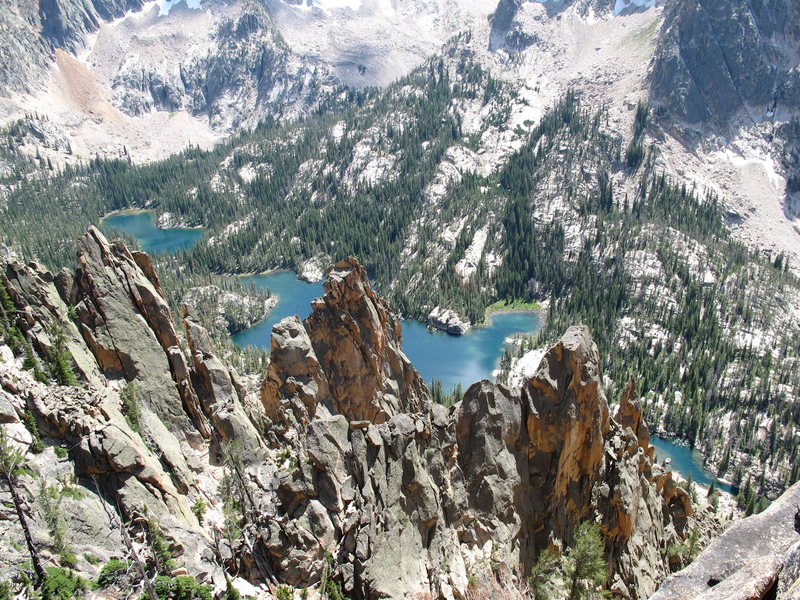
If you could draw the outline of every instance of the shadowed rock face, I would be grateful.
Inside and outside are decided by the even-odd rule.
[[[796,598],[800,589],[797,548],[800,537],[794,527],[795,514],[800,506],[800,484],[795,484],[763,512],[736,523],[715,540],[686,568],[667,579],[651,600],[691,600],[695,598],[737,600],[761,599],[771,590],[780,588],[782,592],[777,598]]]
[[[400,323],[386,303],[371,287],[365,269],[354,259],[350,258],[339,262],[329,269],[323,296],[312,303],[313,312],[301,325],[294,319],[286,319],[275,327],[271,344],[273,359],[266,382],[262,388],[262,400],[271,419],[284,420],[278,409],[279,399],[300,401],[305,413],[296,417],[301,422],[306,421],[316,413],[316,404],[327,404],[333,413],[344,415],[350,421],[364,420],[381,424],[397,413],[420,411],[429,395],[424,383],[403,352]]]
[[[654,99],[668,108],[672,113],[690,123],[713,122],[725,125],[737,112],[746,111],[758,123],[770,111],[800,109],[800,72],[798,68],[796,50],[800,37],[800,6],[792,0],[765,2],[758,0],[680,0],[667,5],[662,33],[654,60],[651,78],[651,88]]]

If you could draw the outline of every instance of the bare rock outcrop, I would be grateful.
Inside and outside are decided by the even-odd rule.
[[[261,388],[261,397],[267,416],[274,422],[284,422],[289,415],[293,416],[304,426],[315,417],[319,403],[332,409],[328,382],[314,351],[308,332],[298,317],[288,317],[273,327],[271,339],[271,358],[266,378]]]
[[[650,600],[691,600],[697,598],[709,599],[748,600],[770,597],[777,598],[796,598],[798,591],[796,556],[796,544],[800,541],[800,537],[794,527],[795,514],[800,504],[800,484],[795,484],[764,511],[734,524],[712,543],[686,568],[668,578]]]
[[[33,262],[24,265],[16,260],[9,260],[4,266],[1,276],[13,302],[18,308],[18,325],[36,350],[43,355],[54,350],[54,326],[63,334],[65,346],[70,355],[74,367],[81,378],[94,384],[100,383],[101,377],[96,360],[92,354],[88,352],[76,325],[71,317],[68,305],[62,297],[59,288],[71,286],[71,274],[62,273],[55,277],[40,264]]]
[[[647,453],[651,460],[654,458],[654,447],[649,444],[650,432],[642,416],[641,407],[635,397],[637,384],[635,378],[631,377],[624,388],[616,414],[615,419],[622,428],[630,428],[632,432],[636,435],[640,447]]]
[[[0,395],[6,395],[20,419],[25,412],[34,416],[43,439],[69,449],[70,468],[63,476],[75,479],[75,488],[81,496],[63,517],[72,543],[88,545],[87,550],[96,556],[118,556],[120,545],[118,529],[121,520],[139,519],[145,514],[155,519],[172,540],[176,553],[191,572],[198,575],[216,569],[211,556],[206,549],[209,540],[193,513],[186,491],[162,456],[148,446],[140,433],[134,431],[121,412],[119,395],[111,388],[96,389],[48,385],[35,381],[29,373],[20,373],[12,363],[0,358]],[[56,468],[52,461],[56,458],[50,449],[35,458],[40,472],[37,477],[48,478]],[[39,481],[33,481],[30,489],[34,500]],[[84,537],[86,531],[94,532],[95,540]],[[50,537],[43,532],[44,545]]]
[[[571,328],[546,356],[535,376],[518,393],[486,381],[473,384],[451,412],[437,405],[395,415],[381,422],[307,413],[307,432],[292,470],[279,472],[277,482],[278,511],[265,518],[263,545],[280,578],[296,586],[314,585],[324,567],[323,556],[329,552],[339,565],[336,574],[353,598],[402,598],[418,594],[457,599],[466,595],[470,576],[494,572],[509,585],[530,568],[543,548],[571,545],[575,526],[585,519],[599,522],[611,561],[612,588],[622,597],[640,598],[653,592],[670,568],[660,549],[682,537],[675,524],[659,468],[652,463],[652,450],[641,436],[642,419],[630,386],[619,412],[626,427],[612,418],[600,384],[599,353],[586,327]],[[290,391],[297,400],[313,398],[330,373],[317,359],[320,352],[296,319],[277,325],[268,385],[272,399]],[[353,339],[339,334],[323,350],[330,356],[340,355],[338,343],[350,346]],[[295,369],[282,374],[283,364]],[[364,306],[353,297],[349,305]]]
[[[110,243],[100,231],[93,227],[76,241],[79,265],[72,294],[81,324],[81,331],[107,377],[123,377],[130,382],[135,382],[141,393],[161,421],[172,431],[189,431],[193,428],[171,374],[170,348],[180,348],[171,313],[164,297],[146,274],[153,269],[143,270],[122,242]]]
[[[545,527],[555,533],[559,539],[571,539],[573,528],[589,514],[591,493],[603,460],[605,436],[609,433],[610,421],[607,400],[600,390],[599,367],[599,353],[587,327],[573,327],[568,330],[559,342],[544,356],[536,373],[523,387],[522,397],[528,408],[526,422],[529,438],[529,461],[534,505],[542,519],[534,528]]]
[[[67,446],[76,475],[88,481],[128,519],[148,509],[180,551],[189,572],[206,581],[220,575],[219,563],[232,565],[256,584],[313,587],[332,576],[352,599],[429,597],[453,600],[467,598],[473,585],[489,593],[501,588],[515,595],[542,550],[571,546],[578,523],[588,520],[599,524],[609,559],[610,588],[620,597],[637,600],[651,594],[670,568],[661,550],[682,538],[692,507],[687,495],[652,461],[653,453],[631,381],[613,418],[602,388],[599,351],[586,327],[571,327],[543,358],[535,374],[514,391],[488,381],[476,382],[452,409],[431,402],[421,378],[403,353],[399,320],[369,284],[365,269],[352,258],[331,267],[322,297],[314,301],[308,319],[286,318],[273,329],[271,361],[260,394],[265,413],[252,420],[244,408],[243,388],[234,370],[216,354],[209,333],[184,309],[182,341],[148,256],[130,253],[122,243],[110,243],[94,228],[78,241],[79,267],[76,277],[61,273],[57,278],[34,266],[5,266],[3,280],[19,309],[16,318],[33,337],[53,319],[66,320],[73,349],[84,354],[83,388],[38,384],[30,374],[13,375],[23,360],[7,350],[0,358],[0,422],[31,444],[20,417],[27,409],[34,415],[45,438]],[[237,480],[243,533],[235,540],[213,543],[197,521],[190,498],[207,497],[219,515],[225,500],[220,470]],[[132,421],[117,391],[132,382],[141,402],[141,416]],[[229,440],[240,444],[242,461],[219,468],[215,459]]]
[[[315,405],[329,402],[332,413],[343,415],[350,421],[365,420],[380,424],[400,413],[421,411],[429,396],[422,379],[403,352],[400,323],[383,299],[371,287],[365,270],[353,257],[338,262],[328,270],[323,296],[312,303],[312,313],[302,324],[303,332],[295,321],[285,321],[279,325],[272,343],[274,362],[262,391],[262,400],[270,418],[277,419],[278,397],[296,397],[305,408],[297,420],[304,422],[315,413]]]
[[[439,330],[444,331],[452,335],[465,335],[471,328],[469,321],[463,318],[452,310],[437,306],[429,314],[427,320],[429,325]]]
[[[800,101],[795,91],[799,74],[792,53],[800,36],[800,9],[795,1],[782,0],[766,3],[747,0],[684,0],[668,4],[650,76],[653,97],[687,123],[714,121],[726,125],[738,112],[749,113],[755,122],[760,122],[769,110],[769,116],[778,111],[797,110]]]
[[[282,475],[279,494],[286,517],[271,518],[266,525],[270,535],[265,544],[283,579],[296,587],[315,583],[323,567],[324,553],[331,552],[341,566],[338,573],[346,591],[358,598],[377,597],[400,598],[433,592],[437,597],[452,598],[455,589],[463,597],[468,580],[456,529],[451,524],[459,518],[458,498],[463,501],[464,495],[459,469],[455,463],[456,448],[453,424],[443,407],[435,407],[430,414],[398,414],[382,424],[363,423],[351,428],[342,416],[314,420],[308,429],[307,452],[311,468],[298,467],[295,473]],[[285,547],[285,540],[306,540],[305,563],[299,563]],[[307,486],[298,486],[298,480],[306,480]],[[305,529],[300,536],[296,530],[299,525]],[[316,515],[313,519],[305,518],[310,513]]]
[[[183,315],[187,344],[179,337],[153,265],[146,254],[129,252],[121,242],[110,243],[93,227],[77,242],[79,268],[75,276],[65,271],[55,277],[37,263],[22,264],[8,254],[0,265],[0,279],[9,297],[3,310],[5,336],[5,320],[20,330],[39,356],[47,356],[57,329],[64,352],[79,380],[75,387],[37,382],[32,371],[25,371],[21,350],[0,345],[0,420],[13,441],[27,450],[40,432],[45,446],[54,444],[68,450],[69,475],[87,498],[85,506],[104,507],[105,513],[90,522],[76,507],[71,507],[69,526],[81,532],[107,528],[107,540],[117,539],[122,521],[156,520],[176,557],[189,573],[204,581],[225,580],[211,549],[212,540],[199,522],[192,505],[200,497],[212,501],[218,475],[213,468],[220,453],[213,448],[235,438],[247,450],[241,454],[245,464],[265,462],[263,438],[243,406],[243,387],[234,370],[215,354],[207,331],[188,315]],[[53,480],[61,455],[48,450],[35,459],[43,482]],[[96,556],[119,556],[119,550],[99,541]]]
[[[468,504],[460,540],[481,546],[491,539],[496,555],[504,556],[509,570],[521,563],[527,572],[540,552],[548,546],[564,547],[572,543],[574,529],[583,520],[599,521],[612,566],[612,589],[625,598],[651,593],[670,570],[659,549],[665,540],[680,540],[683,530],[674,526],[669,496],[661,494],[652,459],[653,447],[644,446],[630,426],[644,422],[633,398],[635,384],[627,388],[619,411],[627,427],[610,418],[607,400],[600,387],[599,354],[587,327],[573,327],[547,352],[534,376],[525,382],[519,396],[486,381],[472,386],[455,412],[458,433],[459,461],[466,487]]]
[[[235,440],[248,451],[250,460],[254,460],[263,444],[259,434],[243,408],[244,399],[241,385],[237,380],[237,374],[229,365],[216,356],[213,350],[211,340],[206,329],[186,313],[182,322],[192,358],[193,370],[191,374],[194,389],[199,399],[204,417],[210,421],[212,430],[219,440],[226,441]]]

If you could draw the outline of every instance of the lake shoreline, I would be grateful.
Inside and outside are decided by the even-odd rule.
[[[462,336],[447,335],[433,336],[428,329],[425,318],[402,321],[403,350],[425,381],[440,380],[445,390],[468,386],[483,379],[490,379],[503,354],[507,338],[533,336],[540,328],[545,315],[540,304],[500,301],[484,310],[485,323]],[[255,324],[229,337],[238,347],[254,346],[265,351],[270,352],[272,327],[285,317],[295,315],[304,319],[312,312],[315,300],[324,294],[323,281],[309,282],[293,270],[285,268],[264,269],[257,273],[215,273],[219,275],[235,277],[246,286],[251,284],[260,289],[269,288],[279,304]],[[133,236],[144,251],[157,254],[163,251],[172,253],[192,247],[203,233],[203,229],[175,229],[161,230],[155,227],[153,222],[156,211],[150,208],[134,208],[110,213],[103,221],[104,227],[114,227]]]
[[[493,315],[512,314],[526,314],[530,313],[534,314],[538,317],[539,323],[538,329],[541,330],[546,322],[546,312],[547,304],[536,302],[527,303],[521,302],[515,304],[514,302],[508,303],[505,301],[501,300],[485,308],[484,313],[484,318],[482,322],[474,324],[473,327],[477,328],[491,326]]]
[[[650,444],[656,448],[656,454],[663,460],[669,458],[669,469],[677,474],[685,480],[691,475],[693,480],[700,485],[707,487],[712,483],[719,489],[733,496],[738,492],[739,486],[716,475],[712,469],[714,465],[705,465],[705,456],[696,448],[692,448],[684,438],[667,436],[656,432],[651,432]],[[675,452],[680,452],[686,456],[674,456]],[[692,473],[693,467],[696,472]],[[696,452],[696,456],[691,455]]]
[[[155,228],[161,231],[182,230],[199,230],[206,231],[205,226],[199,225],[195,226],[187,225],[183,225],[176,227],[163,228],[158,226],[157,219],[158,210],[153,208],[125,208],[112,211],[100,217],[100,222],[101,227],[107,219],[120,216],[133,216],[143,214],[153,214],[153,224]]]
[[[153,209],[141,208],[127,208],[125,209],[120,209],[112,211],[101,216],[99,222],[102,225],[104,221],[110,218],[117,216],[134,215],[138,214],[151,213],[157,212]]]

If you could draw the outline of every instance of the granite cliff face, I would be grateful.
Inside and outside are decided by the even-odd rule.
[[[585,519],[599,521],[611,559],[613,588],[626,597],[645,597],[670,570],[659,548],[683,537],[686,519],[693,512],[688,498],[654,462],[631,385],[616,421],[601,390],[598,351],[586,327],[572,328],[547,354],[539,370],[519,394],[486,381],[474,384],[452,411],[432,403],[399,349],[398,323],[368,286],[363,269],[350,258],[331,268],[325,296],[313,304],[314,312],[304,323],[290,317],[275,327],[272,340],[273,360],[261,392],[264,405],[274,423],[303,423],[308,435],[296,437],[286,427],[282,435],[296,445],[297,467],[278,473],[277,512],[262,524],[270,533],[264,544],[280,578],[298,587],[313,585],[323,570],[325,553],[333,554],[345,591],[359,598],[431,594],[435,597],[463,597],[471,578],[477,577],[485,594],[499,584],[485,565],[490,562],[506,585],[521,584],[517,572],[527,572],[543,548],[571,545],[576,525]],[[387,404],[386,382],[399,391]],[[287,539],[302,546],[287,553]]]
[[[45,74],[53,59],[54,52],[58,47],[76,54],[84,48],[87,35],[95,33],[103,22],[123,16],[127,11],[141,10],[144,5],[144,0],[42,0],[36,3],[25,0],[8,0],[0,9],[0,31],[4,32],[0,39],[0,49],[4,58],[0,65],[0,94],[6,95],[13,91],[31,91]]]
[[[691,565],[667,579],[651,600],[684,600],[701,599],[749,600],[767,598],[782,600],[795,600],[800,597],[800,484],[795,484],[763,512],[736,523],[710,544]]]
[[[525,575],[544,547],[568,548],[579,521],[599,522],[609,562],[611,588],[624,597],[645,598],[669,571],[662,547],[682,538],[691,506],[686,496],[654,462],[632,382],[615,418],[600,387],[599,354],[586,327],[571,328],[546,355],[539,370],[517,393],[487,381],[474,384],[452,410],[431,402],[424,384],[403,353],[398,319],[369,285],[364,268],[351,258],[331,266],[323,294],[306,320],[286,319],[274,328],[270,366],[257,404],[236,373],[215,353],[207,332],[184,310],[183,333],[176,329],[151,261],[91,229],[78,242],[78,270],[53,276],[36,264],[24,265],[10,257],[3,264],[2,281],[16,309],[16,323],[38,353],[46,354],[54,321],[59,323],[80,384],[74,387],[36,382],[9,346],[0,347],[0,420],[13,442],[28,452],[36,437],[29,432],[31,414],[46,445],[43,453],[26,455],[38,470],[22,488],[59,481],[57,473],[72,474],[84,500],[70,504],[66,514],[72,547],[102,559],[129,556],[120,541],[143,534],[135,523],[156,519],[179,565],[199,581],[224,590],[227,576],[235,586],[266,598],[278,583],[312,588],[333,577],[352,598],[401,598],[417,594],[463,599],[471,588],[487,594],[502,588],[521,598]],[[213,533],[230,500],[232,472],[238,478],[242,500],[241,533],[230,538]],[[41,514],[30,512],[36,543],[56,561]],[[2,568],[10,574],[25,557],[18,551],[6,553]],[[76,568],[91,576],[100,568],[80,558]],[[2,522],[7,536],[18,535],[14,518]],[[84,513],[92,505],[107,517],[91,520]],[[200,497],[209,505],[209,517],[194,510]],[[135,390],[139,411],[132,417],[130,391]],[[69,448],[61,460],[50,446]],[[145,547],[137,552],[148,563]]]
[[[652,91],[655,97],[675,115],[689,123],[712,122],[725,125],[735,116],[744,114],[757,123],[779,114],[783,116],[800,108],[800,73],[796,51],[800,36],[800,6],[789,0],[766,2],[751,0],[682,0],[668,3],[664,17],[664,24],[651,75]]]
[[[155,518],[188,573],[211,582],[223,576],[211,553],[209,533],[191,509],[192,502],[209,494],[209,475],[220,444],[234,436],[247,448],[249,457],[258,456],[264,443],[242,408],[242,391],[235,373],[214,355],[206,332],[187,315],[184,320],[188,345],[179,337],[148,255],[130,252],[120,243],[111,244],[94,227],[78,241],[79,267],[75,275],[63,272],[54,277],[34,262],[26,266],[13,259],[4,262],[1,278],[17,311],[17,326],[42,357],[52,349],[54,328],[64,332],[65,346],[81,382],[75,387],[42,384],[21,368],[12,351],[4,345],[0,374],[1,394],[11,437],[25,450],[36,439],[30,432],[33,422],[47,444],[45,451],[27,458],[41,473],[24,486],[33,491],[40,479],[43,485],[74,478],[78,495],[65,515],[73,547],[104,560],[121,554],[121,522]],[[49,541],[41,515],[35,512],[31,516],[37,538],[46,554]],[[20,557],[12,553],[2,564],[8,575]],[[97,569],[81,557],[77,568],[90,574]],[[68,448],[66,460],[59,459],[51,447]],[[11,536],[17,535],[14,524],[7,522]]]
[[[402,352],[400,323],[383,299],[370,288],[365,269],[353,258],[338,262],[328,272],[328,278],[323,287],[325,294],[312,304],[313,313],[301,324],[296,318],[286,318],[274,328],[271,346],[272,358],[267,377],[262,387],[262,401],[269,417],[274,420],[287,421],[286,406],[296,407],[293,417],[301,423],[307,423],[316,413],[318,404],[324,405],[329,413],[343,415],[350,421],[367,421],[380,424],[397,414],[405,412],[420,412],[428,400],[428,392],[421,378]]]
[[[323,87],[332,83],[323,65],[318,68],[301,57],[294,56],[281,37],[265,3],[242,0],[228,5],[215,6],[210,13],[179,6],[167,17],[159,17],[154,9],[139,18],[129,18],[127,27],[104,30],[88,60],[97,74],[111,89],[113,104],[128,115],[139,116],[155,111],[175,112],[182,111],[207,120],[212,127],[230,131],[245,125],[252,126],[267,115],[290,115],[304,112],[317,105]],[[175,20],[183,25],[177,31]]]

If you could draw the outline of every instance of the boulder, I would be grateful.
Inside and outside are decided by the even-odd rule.
[[[790,488],[764,511],[734,524],[715,540],[686,568],[668,578],[650,600],[725,598],[732,600],[760,599],[778,583],[783,564],[783,557],[800,539],[794,528],[795,514],[800,503],[800,482]],[[794,583],[786,583],[786,595]],[[790,580],[793,576],[788,569],[787,574]]]
[[[422,379],[403,352],[400,322],[382,298],[371,288],[365,269],[353,258],[339,262],[329,269],[323,296],[312,303],[313,313],[300,325],[297,320],[287,319],[274,328],[271,343],[273,358],[262,392],[262,401],[271,420],[284,420],[278,414],[280,404],[296,401],[297,418],[302,424],[312,418],[319,403],[326,405],[332,413],[343,415],[350,421],[366,420],[381,424],[398,413],[420,411],[430,397]]]
[[[303,262],[299,265],[297,278],[312,284],[323,280],[327,269],[331,262],[330,256],[324,255],[313,257]]]
[[[428,325],[452,335],[462,335],[467,333],[471,328],[469,321],[464,319],[451,309],[447,309],[437,306],[429,314],[427,318]]]

